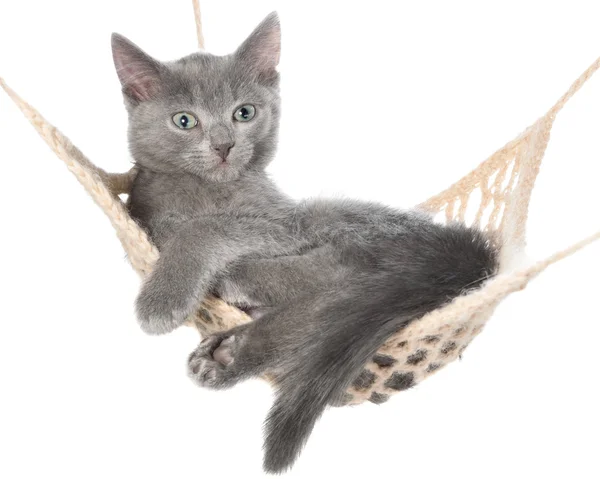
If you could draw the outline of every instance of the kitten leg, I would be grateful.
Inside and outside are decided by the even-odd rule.
[[[209,336],[202,341],[194,352],[188,358],[188,373],[194,382],[203,387],[222,389],[230,387],[241,381],[261,374],[273,368],[276,362],[276,356],[273,349],[267,347],[266,342],[253,339],[252,331],[256,325],[256,321],[227,331]],[[264,317],[257,321],[264,321]]]
[[[190,377],[200,386],[219,389],[228,388],[241,381],[267,373],[278,374],[284,369],[286,360],[293,356],[290,349],[296,347],[296,334],[304,329],[301,323],[290,325],[285,318],[297,317],[293,313],[296,307],[295,302],[272,308],[257,320],[205,338],[189,357],[188,370]],[[303,301],[309,303],[309,297]]]
[[[294,242],[284,229],[273,224],[253,219],[238,218],[232,219],[211,217],[191,221],[182,226],[177,232],[164,246],[154,271],[146,280],[136,301],[136,311],[141,327],[147,332],[155,334],[166,333],[181,325],[207,293],[216,276],[226,269],[227,265],[244,255],[251,254],[284,254],[294,247]]]
[[[340,264],[332,246],[326,245],[299,255],[280,256],[275,258],[245,258],[229,269],[216,288],[216,292],[228,302],[249,306],[249,313],[256,322],[206,338],[189,357],[189,374],[200,385],[205,387],[222,388],[231,386],[242,379],[265,372],[269,367],[274,368],[274,357],[265,352],[266,347],[262,338],[277,338],[277,349],[281,350],[284,344],[289,343],[284,339],[291,330],[280,330],[277,324],[272,324],[275,316],[290,316],[286,310],[299,296],[310,297],[329,288],[343,277],[345,270]]]
[[[316,294],[336,284],[346,274],[347,270],[339,257],[338,251],[331,245],[324,245],[309,250],[301,254],[282,256],[271,258],[259,258],[245,257],[231,266],[219,280],[215,289],[215,294],[231,304],[254,306],[263,306],[280,305],[292,301],[300,295]]]

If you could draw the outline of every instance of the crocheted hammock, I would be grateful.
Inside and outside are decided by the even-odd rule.
[[[357,404],[367,400],[376,403],[384,402],[391,394],[410,388],[459,357],[474,337],[479,334],[498,304],[511,293],[524,289],[527,284],[550,265],[572,254],[600,238],[600,232],[525,268],[513,269],[514,261],[523,254],[525,247],[525,228],[531,194],[556,116],[566,103],[600,67],[600,57],[578,78],[570,88],[547,113],[483,162],[477,168],[444,191],[417,206],[439,216],[446,221],[462,221],[493,233],[501,248],[499,274],[471,293],[457,298],[449,304],[428,314],[397,332],[384,343],[347,392],[347,404]],[[133,268],[143,277],[150,274],[159,257],[159,253],[144,231],[130,216],[125,205],[118,195],[128,193],[136,173],[135,168],[126,173],[111,174],[94,165],[60,132],[19,96],[0,77],[0,84],[55,153],[66,165],[109,218]],[[216,298],[206,298],[188,322],[204,335],[227,329],[252,320],[246,314]],[[199,49],[204,47],[198,0],[193,0]],[[473,218],[468,218],[467,211],[475,211]]]

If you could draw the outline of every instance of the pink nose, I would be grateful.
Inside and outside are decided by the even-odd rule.
[[[227,142],[229,143],[225,143],[214,145],[212,145],[212,147],[223,160],[226,160],[229,154],[235,143],[233,142]]]

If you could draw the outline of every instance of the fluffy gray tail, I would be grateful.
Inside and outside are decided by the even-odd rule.
[[[297,370],[288,372],[278,385],[278,390],[274,404],[265,422],[264,469],[271,473],[280,473],[290,468],[300,453],[317,421],[327,406],[341,400],[345,391],[386,338],[398,329],[398,324],[408,323],[413,318],[395,316],[395,321],[384,322],[382,317],[366,313],[363,309],[358,316],[346,310],[348,322],[363,322],[362,327],[336,331],[336,335],[325,334],[320,337],[318,343],[325,348],[321,350],[306,345],[315,355],[311,358],[305,357],[306,362],[299,364]],[[362,330],[362,343],[356,334],[356,330]],[[366,326],[379,323],[377,330]],[[368,323],[364,320],[365,316],[371,319]]]
[[[275,402],[269,413],[265,423],[266,434],[264,448],[265,452],[263,468],[270,473],[281,473],[290,468],[306,442],[317,420],[320,416],[328,403],[325,396],[312,388],[301,389],[297,387],[286,389],[281,389]]]
[[[307,440],[316,422],[328,405],[341,400],[343,394],[384,341],[406,324],[443,305],[464,292],[478,286],[497,271],[497,253],[482,233],[457,225],[444,228],[433,227],[427,236],[428,242],[403,243],[402,248],[391,249],[397,253],[393,260],[361,277],[355,277],[343,287],[344,294],[337,298],[329,298],[318,311],[313,334],[308,334],[298,349],[299,355],[294,367],[280,379],[276,400],[265,422],[264,469],[272,473],[280,473],[291,467]],[[383,244],[379,246],[389,251],[391,245]]]

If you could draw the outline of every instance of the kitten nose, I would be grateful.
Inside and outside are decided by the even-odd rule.
[[[212,147],[218,154],[223,160],[225,160],[229,154],[230,151],[235,144],[234,142],[225,142],[227,143],[215,144],[217,145],[212,145]]]

